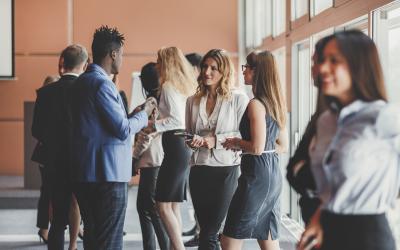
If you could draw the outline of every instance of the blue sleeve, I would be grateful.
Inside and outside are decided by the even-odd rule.
[[[107,82],[103,82],[100,86],[97,92],[96,97],[96,105],[101,117],[104,124],[112,134],[116,137],[121,140],[125,140],[130,134],[133,134],[139,131],[146,126],[148,121],[146,113],[143,111],[138,113],[129,119],[127,117],[125,111],[122,106],[118,99],[118,93],[114,86]]]

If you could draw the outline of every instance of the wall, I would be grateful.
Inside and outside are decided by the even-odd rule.
[[[231,52],[235,62],[237,61],[238,41],[237,1],[225,0],[204,0],[200,1],[186,0],[120,0],[114,1],[100,0],[15,0],[15,30],[16,80],[0,81],[0,158],[0,175],[23,175],[23,105],[24,101],[35,101],[35,90],[40,87],[46,75],[57,73],[58,56],[61,50],[71,43],[80,43],[89,49],[94,29],[103,24],[117,27],[126,37],[125,55],[120,77],[121,88],[130,96],[131,71],[138,71],[143,64],[156,59],[156,51],[163,46],[178,46],[186,53],[196,51],[203,54],[211,48],[223,48]]]

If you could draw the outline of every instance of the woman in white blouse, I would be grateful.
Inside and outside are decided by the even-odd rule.
[[[240,162],[240,154],[223,148],[221,144],[228,137],[235,137],[240,136],[239,129],[239,124],[248,102],[248,97],[243,93],[233,90],[234,84],[234,73],[233,64],[225,51],[220,49],[211,49],[203,58],[200,65],[201,71],[198,80],[198,86],[196,94],[188,98],[186,105],[186,131],[195,137],[187,143],[194,149],[190,163],[192,167],[190,171],[189,184],[194,207],[200,226],[200,232],[199,249],[203,250],[207,249],[211,250],[219,249],[218,238],[218,232],[225,217],[232,197],[237,185],[238,169]]]
[[[179,204],[186,199],[186,184],[189,171],[190,150],[186,145],[183,137],[175,135],[176,132],[180,132],[185,130],[185,105],[187,97],[193,94],[197,85],[192,67],[178,48],[174,47],[163,48],[158,51],[157,66],[162,87],[159,106],[160,118],[153,123],[149,122],[150,126],[153,131],[162,133],[162,144],[164,152],[164,158],[158,175],[155,198],[160,216],[164,224],[174,250],[184,250],[181,234],[182,230],[182,224]]]
[[[326,249],[392,250],[396,249],[394,240],[385,215],[390,206],[393,206],[399,191],[400,173],[399,163],[400,155],[400,120],[399,111],[386,104],[387,100],[382,71],[376,46],[371,39],[360,31],[352,30],[336,33],[328,37],[328,41],[322,49],[323,58],[319,70],[321,81],[321,89],[324,95],[335,98],[339,106],[339,110],[336,133],[327,149],[319,171],[312,170],[315,177],[321,184],[320,196],[322,204],[314,215],[302,236],[299,246],[300,249],[305,249],[307,245],[317,245],[317,248]]]

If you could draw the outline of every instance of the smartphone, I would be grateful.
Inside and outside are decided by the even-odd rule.
[[[191,134],[184,131],[178,131],[173,134],[177,136],[185,137],[185,139],[190,140],[192,140],[194,136],[194,135]]]

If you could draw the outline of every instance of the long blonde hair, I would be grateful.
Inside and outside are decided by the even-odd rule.
[[[157,63],[159,63],[160,75],[160,81],[161,85],[166,84],[170,84],[182,94],[186,96],[192,95],[195,91],[197,85],[195,77],[193,68],[186,59],[183,54],[181,50],[176,47],[165,47],[167,48],[162,48],[157,52],[158,56]]]
[[[286,114],[287,110],[286,103],[284,99],[275,60],[273,55],[268,51],[261,52],[253,52],[248,55],[246,59],[249,66],[254,68],[253,87],[253,93],[256,99],[262,102],[268,114],[277,122],[279,127],[281,128],[285,127],[286,123]]]
[[[198,82],[199,84],[197,88],[196,95],[199,96],[205,96],[207,92],[207,88],[204,83],[203,70],[203,65],[206,60],[210,58],[216,61],[218,67],[218,71],[222,74],[222,76],[218,85],[217,93],[224,98],[230,98],[231,94],[234,83],[234,69],[233,64],[228,55],[226,51],[222,49],[213,49],[209,51],[203,58],[200,64],[201,68],[201,71],[198,78]]]

